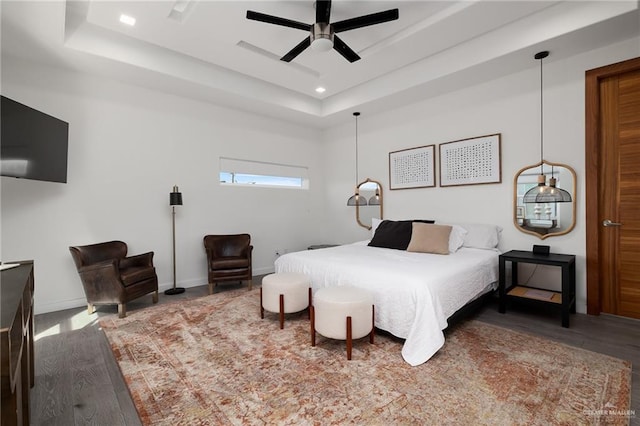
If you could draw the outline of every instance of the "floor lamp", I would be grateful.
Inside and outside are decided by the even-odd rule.
[[[165,295],[174,295],[179,294],[185,292],[185,289],[181,287],[176,287],[176,247],[175,240],[176,242],[175,233],[175,207],[176,205],[180,206],[183,205],[182,198],[182,194],[180,193],[177,185],[174,185],[173,190],[170,194],[170,204],[172,208],[172,226],[173,248],[173,288],[165,290]]]

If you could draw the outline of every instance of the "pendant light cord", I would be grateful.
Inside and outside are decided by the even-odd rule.
[[[358,112],[354,112],[353,114],[355,117],[355,163],[356,167],[355,168],[355,185],[357,189],[358,183],[358,177],[359,173],[358,164],[358,116],[361,114]]]

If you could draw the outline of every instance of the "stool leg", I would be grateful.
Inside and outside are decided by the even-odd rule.
[[[284,321],[284,295],[282,294],[280,294],[279,299],[279,313],[280,329],[283,329]]]
[[[311,317],[311,313],[312,299],[312,288],[309,288],[308,291],[309,310],[309,312],[308,310],[309,318]]]
[[[315,322],[315,311],[313,306],[311,305],[309,309],[310,319],[310,324],[311,342],[311,346],[316,346]]]
[[[375,308],[373,304],[372,306],[372,326],[371,331],[369,335],[369,340],[370,344],[374,344],[375,326]]]
[[[351,316],[347,316],[346,321],[346,333],[347,355],[347,359],[351,361],[352,349],[352,318]]]
[[[263,301],[263,297],[262,286],[260,289],[260,311],[261,319],[264,319],[264,314]]]

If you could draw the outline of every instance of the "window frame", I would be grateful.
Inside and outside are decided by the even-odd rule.
[[[222,186],[276,188],[304,190],[308,190],[309,186],[308,167],[286,164],[224,157],[220,157],[219,165],[218,182]],[[252,179],[252,181],[246,181]]]

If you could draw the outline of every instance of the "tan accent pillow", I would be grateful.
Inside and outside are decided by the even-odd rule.
[[[412,234],[410,242],[406,250],[409,252],[415,252],[439,254],[449,255],[449,237],[453,226],[444,225],[426,224],[425,223],[413,222],[412,229]]]

